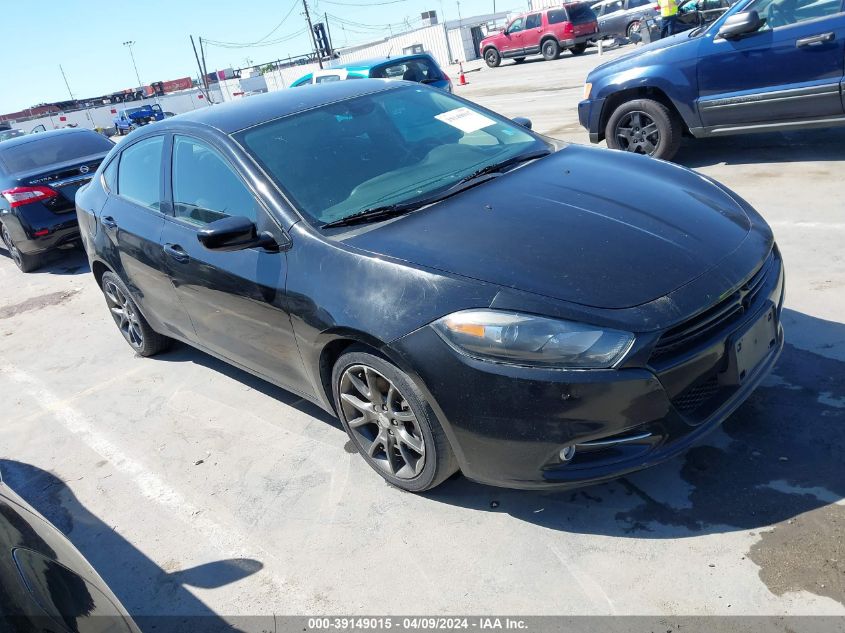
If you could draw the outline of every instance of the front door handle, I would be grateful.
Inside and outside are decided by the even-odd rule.
[[[101,217],[101,223],[107,228],[113,229],[118,226],[116,222],[113,217],[109,216]]]
[[[189,257],[187,253],[177,244],[173,244],[169,243],[164,245],[163,249],[165,253],[175,260],[181,263],[185,263],[189,261]]]
[[[796,40],[796,47],[817,46],[834,40],[835,36],[836,35],[832,32],[821,34]]]

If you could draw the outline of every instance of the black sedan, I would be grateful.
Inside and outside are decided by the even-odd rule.
[[[0,630],[12,633],[49,633],[91,631],[106,633],[138,633],[138,629],[119,601],[77,549],[52,525],[0,480]]]
[[[744,400],[773,365],[784,342],[779,320],[784,286],[781,258],[768,225],[746,202],[711,180],[685,169],[649,158],[558,143],[463,99],[421,85],[361,79],[264,95],[183,115],[137,131],[107,157],[93,182],[77,194],[77,212],[91,268],[117,326],[138,355],[150,356],[166,348],[171,339],[179,339],[298,394],[337,414],[364,459],[390,483],[413,492],[432,488],[459,469],[471,479],[511,487],[573,486],[608,479],[670,458],[719,424]]]
[[[18,137],[0,143],[0,236],[11,258],[23,273],[35,270],[42,264],[44,254],[50,251],[72,246],[80,240],[74,205],[75,192],[90,180],[103,158],[115,146],[112,142],[91,130],[79,129],[65,129]]]

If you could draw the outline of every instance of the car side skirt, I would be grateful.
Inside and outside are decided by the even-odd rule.
[[[740,125],[703,127],[691,127],[690,132],[694,137],[699,138],[726,136],[737,134],[759,133],[823,128],[832,127],[845,127],[845,116],[834,116],[832,117],[824,117],[767,123]]]

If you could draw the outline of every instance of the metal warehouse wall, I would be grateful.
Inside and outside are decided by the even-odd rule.
[[[403,54],[403,49],[418,44],[422,45],[423,49],[432,55],[440,65],[445,66],[451,64],[454,58],[460,51],[451,51],[453,58],[450,59],[450,52],[447,42],[445,28],[442,23],[401,34],[376,43],[342,51],[340,61],[346,63],[376,57],[383,57],[388,55],[397,56]]]

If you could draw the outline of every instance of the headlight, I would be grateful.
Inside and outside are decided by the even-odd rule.
[[[592,87],[592,83],[587,82],[584,86],[584,100],[589,99],[591,92]]]
[[[484,309],[458,311],[431,324],[441,337],[454,348],[470,356],[514,364],[566,368],[609,368],[619,361],[630,348],[634,340],[633,334],[589,325],[525,314]]]

